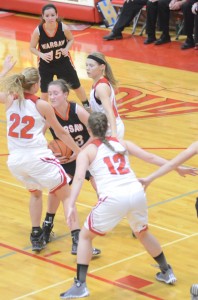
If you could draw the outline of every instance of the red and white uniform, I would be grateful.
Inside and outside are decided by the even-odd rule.
[[[95,140],[93,143],[98,147],[97,155],[91,164],[89,170],[95,181],[99,198],[97,205],[93,208],[84,225],[89,230],[97,234],[102,235],[116,226],[123,217],[127,217],[131,227],[134,232],[139,232],[146,229],[148,222],[146,197],[143,188],[130,167],[128,156],[119,154],[112,151],[103,143],[99,140]],[[120,144],[116,138],[108,137],[109,141],[116,151],[123,151],[124,147]]]
[[[7,136],[9,153],[8,162],[8,166],[12,174],[18,179],[23,182],[29,191],[36,190],[42,190],[43,188],[47,188],[52,192],[59,188],[70,180],[61,166],[58,160],[54,156],[47,146],[47,142],[43,133],[43,127],[45,123],[45,120],[38,111],[35,104],[38,99],[36,96],[29,94],[25,94],[26,99],[25,99],[20,102],[17,99],[13,101],[12,105],[6,110],[7,124]]]
[[[101,112],[105,114],[105,111],[103,107],[102,102],[98,99],[96,98],[95,93],[96,88],[98,84],[103,83],[105,83],[109,85],[111,90],[111,95],[110,97],[113,111],[116,119],[117,135],[118,138],[121,139],[124,137],[124,125],[118,113],[116,101],[115,94],[114,90],[109,81],[105,78],[101,78],[95,85],[94,84],[90,93],[90,102],[91,110],[94,112]],[[107,136],[111,136],[111,131],[110,126],[107,132]]]

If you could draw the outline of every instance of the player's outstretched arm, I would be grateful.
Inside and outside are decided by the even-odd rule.
[[[174,158],[162,166],[157,170],[145,178],[140,178],[139,181],[143,184],[145,188],[153,181],[159,177],[160,177],[173,170],[177,169],[178,173],[178,166],[179,166],[183,163],[189,159],[193,156],[197,154],[198,150],[198,142],[194,142],[196,143],[191,144],[187,149],[183,151]],[[183,177],[187,174],[193,175],[194,176],[198,175],[198,170],[195,168],[183,167],[186,169],[186,173],[185,174],[184,176],[184,173],[185,170],[183,170],[182,175]]]

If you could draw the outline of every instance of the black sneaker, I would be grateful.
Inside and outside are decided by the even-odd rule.
[[[112,32],[108,35],[103,37],[103,39],[108,41],[111,40],[116,40],[123,39],[123,37],[121,33],[120,34],[116,34]]]
[[[162,34],[161,37],[154,42],[155,45],[160,45],[171,42],[170,36],[168,35],[166,36]]]
[[[198,298],[198,284],[193,284],[190,289],[191,299],[192,300],[197,300]]]
[[[40,251],[44,248],[46,244],[43,237],[43,233],[42,232],[40,236],[36,236],[32,235],[32,234],[31,232],[30,239],[30,240],[32,244],[32,251]]]
[[[52,230],[54,225],[55,224],[53,224],[49,222],[44,221],[42,226],[43,234],[43,238],[46,244],[50,242],[51,240],[51,236],[55,235],[54,234]]]
[[[181,45],[181,49],[184,50],[188,49],[193,48],[195,47],[195,43],[193,38],[187,38],[185,42]]]

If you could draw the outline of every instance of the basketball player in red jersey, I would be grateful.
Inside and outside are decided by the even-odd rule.
[[[48,85],[53,79],[54,75],[68,82],[86,109],[88,109],[89,102],[87,100],[86,93],[81,85],[76,71],[69,52],[71,48],[74,41],[74,38],[71,32],[65,24],[58,19],[58,13],[56,8],[52,3],[45,5],[42,9],[42,21],[40,25],[35,28],[32,35],[30,45],[30,49],[32,53],[39,57],[39,71],[41,79],[41,98],[47,101],[47,91]]]
[[[40,226],[42,210],[42,188],[48,188],[50,193],[54,193],[57,197],[61,199],[63,203],[65,216],[66,216],[66,197],[68,197],[70,192],[69,183],[70,179],[62,167],[59,162],[48,148],[46,140],[43,133],[43,128],[46,120],[57,134],[58,138],[66,144],[69,144],[72,150],[77,154],[80,150],[69,134],[62,127],[57,120],[51,105],[35,96],[38,91],[40,82],[40,77],[37,69],[33,68],[27,68],[21,74],[17,74],[3,78],[0,83],[1,90],[0,97],[0,102],[5,104],[7,123],[7,137],[9,154],[7,163],[10,171],[16,178],[22,182],[31,193],[30,200],[30,214],[32,225],[32,231],[30,237],[33,251],[40,251],[45,245],[43,237],[43,232]],[[71,230],[79,229],[79,223],[78,219],[71,225]]]
[[[115,91],[117,88],[117,82],[114,76],[110,65],[103,54],[99,52],[95,52],[88,55],[86,62],[86,68],[88,76],[93,79],[93,84],[92,89],[90,93],[90,101],[91,111],[96,112],[102,112],[106,114],[109,123],[109,127],[107,132],[107,136],[108,135],[114,136],[118,138],[124,138],[124,125],[118,113],[115,95]]]
[[[59,295],[62,299],[81,298],[89,295],[89,291],[86,285],[86,279],[88,268],[92,253],[91,254],[92,240],[97,236],[102,236],[115,227],[123,217],[127,218],[131,228],[152,258],[158,263],[160,270],[156,275],[156,279],[167,284],[175,284],[176,278],[171,267],[167,262],[165,256],[159,243],[155,237],[148,231],[148,220],[147,203],[143,187],[136,177],[130,166],[127,153],[145,161],[160,166],[166,164],[167,160],[146,151],[129,141],[120,141],[116,138],[105,136],[108,129],[108,121],[106,115],[102,113],[94,113],[90,115],[88,122],[88,128],[90,135],[94,138],[93,142],[80,152],[77,158],[76,165],[76,172],[73,181],[71,193],[68,200],[68,211],[67,220],[69,224],[75,220],[75,201],[76,201],[82,186],[85,173],[88,168],[95,181],[99,198],[97,205],[91,211],[87,218],[81,231],[78,247],[77,256],[77,277],[74,281],[74,285],[67,291]],[[181,175],[188,174],[194,174],[194,169],[180,167],[176,169]]]

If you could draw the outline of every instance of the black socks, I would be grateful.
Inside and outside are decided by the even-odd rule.
[[[168,265],[165,257],[163,252],[161,252],[161,254],[156,257],[153,257],[155,261],[159,264],[160,269],[162,272],[166,272],[169,268],[169,265]]]
[[[88,265],[78,264],[77,265],[77,279],[82,283],[84,283],[86,281],[86,277],[88,269]]]

